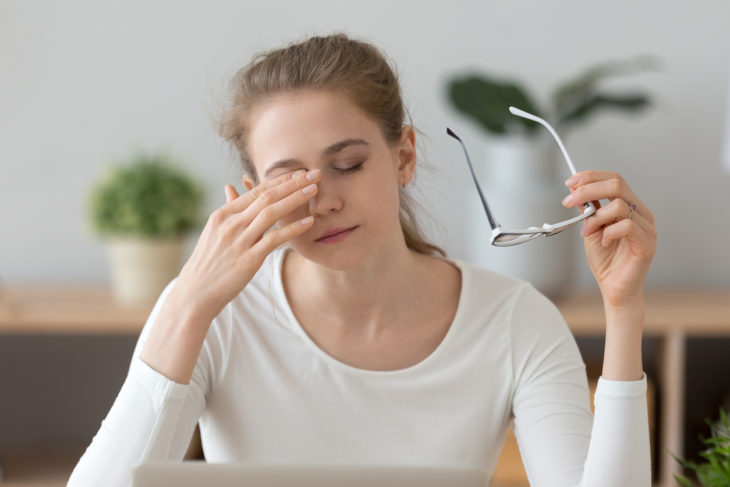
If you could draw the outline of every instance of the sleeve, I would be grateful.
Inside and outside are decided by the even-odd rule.
[[[176,281],[172,280],[163,291],[150,314],[137,342],[127,376],[117,397],[100,428],[73,471],[68,483],[69,487],[103,486],[131,486],[133,469],[138,465],[150,461],[182,460],[190,442],[195,426],[204,407],[209,373],[205,364],[209,363],[202,355],[202,349],[190,384],[176,383],[153,369],[140,359],[139,355],[163,303]]]
[[[646,377],[639,381],[610,381],[600,378],[595,396],[595,419],[591,415],[586,372],[578,347],[559,310],[546,298],[527,283],[515,301],[511,326],[513,378],[513,402],[514,428],[530,485],[536,487],[610,487],[651,487],[648,421],[646,403]]]

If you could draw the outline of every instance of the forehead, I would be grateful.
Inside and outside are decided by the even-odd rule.
[[[306,91],[301,93],[281,95],[258,106],[251,115],[247,142],[249,154],[260,175],[265,166],[277,160],[291,158],[303,159],[316,157],[326,147],[345,139],[365,139],[372,145],[385,143],[378,125],[344,95],[320,91]]]

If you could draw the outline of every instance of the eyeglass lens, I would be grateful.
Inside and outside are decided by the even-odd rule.
[[[495,238],[493,244],[500,246],[505,246],[516,245],[525,242],[534,238],[542,234],[539,233],[531,234],[520,234],[502,233]]]

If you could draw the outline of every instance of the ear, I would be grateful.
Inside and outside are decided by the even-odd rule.
[[[401,132],[401,136],[397,147],[398,165],[397,171],[398,175],[398,181],[400,185],[408,184],[413,178],[415,171],[417,157],[415,145],[415,132],[412,126],[404,126]]]
[[[243,184],[245,188],[249,191],[255,187],[256,185],[250,175],[246,174],[242,177]]]

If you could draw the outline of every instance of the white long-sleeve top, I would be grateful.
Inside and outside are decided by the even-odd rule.
[[[456,314],[445,338],[429,356],[414,366],[394,371],[363,370],[338,361],[317,346],[298,323],[286,299],[281,277],[284,248],[272,253],[247,287],[213,320],[189,384],[176,384],[147,365],[137,356],[175,279],[162,292],[139,338],[124,385],[107,416],[71,476],[68,486],[128,486],[133,468],[144,461],[181,460],[198,421],[204,453],[208,462],[280,463],[285,464],[432,465],[478,468],[492,474],[511,419],[531,486],[650,487],[650,461],[645,378],[631,383],[599,379],[595,397],[595,420],[591,414],[585,368],[576,343],[557,308],[527,282],[488,271],[459,260],[449,260],[461,270],[462,287]]]

